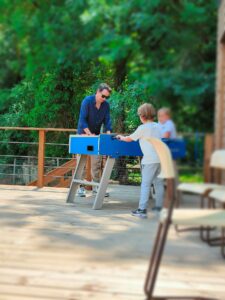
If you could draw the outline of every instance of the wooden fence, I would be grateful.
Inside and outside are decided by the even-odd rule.
[[[44,185],[44,176],[45,154],[46,134],[46,133],[51,131],[58,132],[67,132],[76,133],[77,131],[76,129],[72,129],[54,128],[43,128],[25,127],[0,127],[0,130],[11,130],[16,131],[14,130],[27,131],[37,131],[39,136],[38,143],[38,166],[37,179],[36,184],[38,188],[42,188]]]
[[[38,132],[38,152],[37,175],[37,179],[30,183],[30,185],[36,185],[39,189],[46,185],[50,182],[52,177],[52,181],[54,180],[54,176],[63,177],[70,168],[74,170],[75,166],[75,162],[70,162],[70,161],[66,163],[62,166],[51,171],[45,173],[45,156],[46,136],[47,132],[64,132],[75,133],[78,131],[75,129],[53,128],[44,128],[22,127],[0,127],[0,130],[23,131],[34,131]],[[204,180],[208,183],[212,178],[212,173],[209,164],[210,156],[214,148],[214,136],[211,134],[206,134],[204,140],[204,157],[203,170]],[[87,172],[86,176],[87,180],[91,180],[90,167],[90,160],[88,163]],[[68,186],[70,180],[61,178],[61,186]],[[217,173],[217,182],[219,175]]]

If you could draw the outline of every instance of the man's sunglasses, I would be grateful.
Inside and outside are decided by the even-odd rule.
[[[104,99],[109,99],[110,97],[111,96],[107,96],[103,94],[101,94],[101,97]]]

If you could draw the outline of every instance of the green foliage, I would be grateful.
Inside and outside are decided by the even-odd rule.
[[[184,173],[184,170],[179,177],[179,180],[182,184],[182,182],[189,183],[200,183],[204,182],[201,170],[200,172],[197,172],[197,171],[193,173],[193,170],[190,170],[188,173],[187,169]]]
[[[136,112],[139,105],[145,102],[152,102],[157,109],[165,105],[170,107],[179,131],[204,131],[207,122],[207,131],[213,131],[213,110],[214,104],[216,27],[217,10],[214,0],[205,1],[201,0],[192,1],[142,0],[76,0],[33,1],[29,0],[1,0],[0,6],[0,126],[22,126],[76,128],[79,114],[80,104],[85,95],[94,92],[99,82],[107,82],[114,87],[114,92],[110,100],[114,131],[121,132],[132,132],[139,124]]]
[[[122,128],[124,132],[130,133],[137,128],[140,124],[140,120],[137,114],[137,110],[140,105],[144,103],[152,103],[156,107],[158,106],[155,98],[150,96],[152,92],[149,90],[149,86],[143,83],[137,81],[132,84],[128,84],[127,80],[122,87],[122,91],[118,92],[114,92],[112,97],[111,104],[111,109],[112,119],[116,121],[114,125],[114,130],[119,132]],[[123,111],[124,117],[123,121],[120,119]]]

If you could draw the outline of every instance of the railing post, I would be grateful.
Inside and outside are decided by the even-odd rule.
[[[44,185],[44,173],[45,155],[45,138],[46,133],[45,130],[39,130],[39,138],[38,155],[38,177],[37,186],[38,188],[42,188]]]
[[[204,182],[212,182],[213,180],[212,168],[211,170],[210,167],[210,158],[212,153],[214,149],[214,138],[213,134],[207,134],[205,135],[204,146],[204,163],[203,168],[204,178]]]

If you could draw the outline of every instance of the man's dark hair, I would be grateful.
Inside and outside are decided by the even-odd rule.
[[[99,91],[103,91],[104,89],[108,90],[109,94],[110,93],[112,92],[112,88],[107,84],[105,83],[101,83],[98,88]]]

